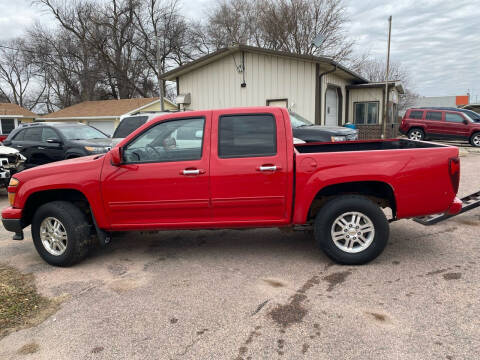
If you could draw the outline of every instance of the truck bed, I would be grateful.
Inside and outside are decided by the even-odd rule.
[[[358,151],[381,150],[410,149],[417,149],[432,148],[445,147],[447,146],[432,143],[415,141],[404,139],[393,139],[391,140],[381,140],[359,141],[336,143],[317,143],[295,144],[295,148],[301,153],[335,152]]]

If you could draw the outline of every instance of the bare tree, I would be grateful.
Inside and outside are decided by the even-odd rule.
[[[405,90],[405,94],[401,95],[399,101],[399,110],[403,111],[414,105],[419,96],[418,94],[411,90],[412,84],[411,78],[408,70],[401,65],[401,63],[395,62],[390,62],[389,71],[389,81],[401,81]],[[386,63],[384,60],[374,59],[369,59],[361,62],[356,69],[358,73],[370,81],[377,82],[381,82],[385,81],[386,69]]]
[[[329,56],[339,61],[347,58],[352,52],[353,41],[349,40],[345,28],[347,18],[342,0],[220,0],[213,9],[203,27],[204,38],[208,39],[206,47],[216,49],[234,44],[243,44],[257,46],[275,50],[291,52],[302,54]],[[321,45],[316,48],[312,43],[317,34],[322,34],[323,40]]]
[[[45,84],[40,81],[34,81],[37,77],[33,65],[28,61],[29,55],[25,48],[25,41],[19,38],[0,44],[0,95],[3,101],[14,103],[26,108],[30,110],[34,108],[38,103],[45,90]]]

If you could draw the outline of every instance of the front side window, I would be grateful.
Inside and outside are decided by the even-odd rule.
[[[205,120],[202,118],[193,118],[191,119],[186,119],[162,122],[155,125],[146,130],[125,147],[124,152],[124,160],[128,163],[136,163],[159,162],[196,160],[201,159]]]
[[[276,134],[276,122],[274,116],[270,114],[251,114],[247,115],[231,115],[221,116],[219,120],[219,135],[218,154],[220,158],[233,158],[252,157],[271,156],[276,155],[277,151]]]
[[[8,135],[15,127],[15,120],[13,119],[1,119],[1,131],[3,135]]]
[[[51,128],[43,128],[42,137],[42,141],[45,142],[49,139],[51,139],[60,140],[60,139],[57,133]]]
[[[360,102],[355,104],[354,119],[355,124],[378,124],[378,120],[379,104],[378,102]]]
[[[428,120],[441,121],[442,119],[442,113],[437,111],[428,111],[426,114],[426,115],[425,119]]]
[[[464,118],[461,115],[452,113],[446,113],[446,114],[445,118],[447,122],[461,123],[464,122]]]

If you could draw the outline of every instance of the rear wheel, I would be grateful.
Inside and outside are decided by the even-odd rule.
[[[419,128],[414,128],[410,129],[407,135],[410,140],[414,140],[419,141],[425,139],[425,134],[423,130]]]
[[[77,207],[70,202],[62,201],[54,201],[43,205],[37,210],[33,218],[32,225],[32,236],[34,244],[39,254],[47,263],[57,266],[70,266],[81,260],[86,256],[91,245],[90,226],[84,213]]]
[[[388,241],[389,233],[389,225],[384,213],[377,205],[365,197],[354,195],[342,195],[327,202],[320,210],[316,217],[314,229],[315,240],[328,257],[340,264],[357,265],[364,264],[376,258],[384,249]]]
[[[473,133],[470,139],[470,144],[475,147],[480,147],[480,132]]]

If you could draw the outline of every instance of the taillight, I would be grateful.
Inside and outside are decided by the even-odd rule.
[[[455,195],[458,191],[460,178],[460,161],[458,157],[454,157],[456,158],[450,158],[449,161],[449,172],[451,181]]]

